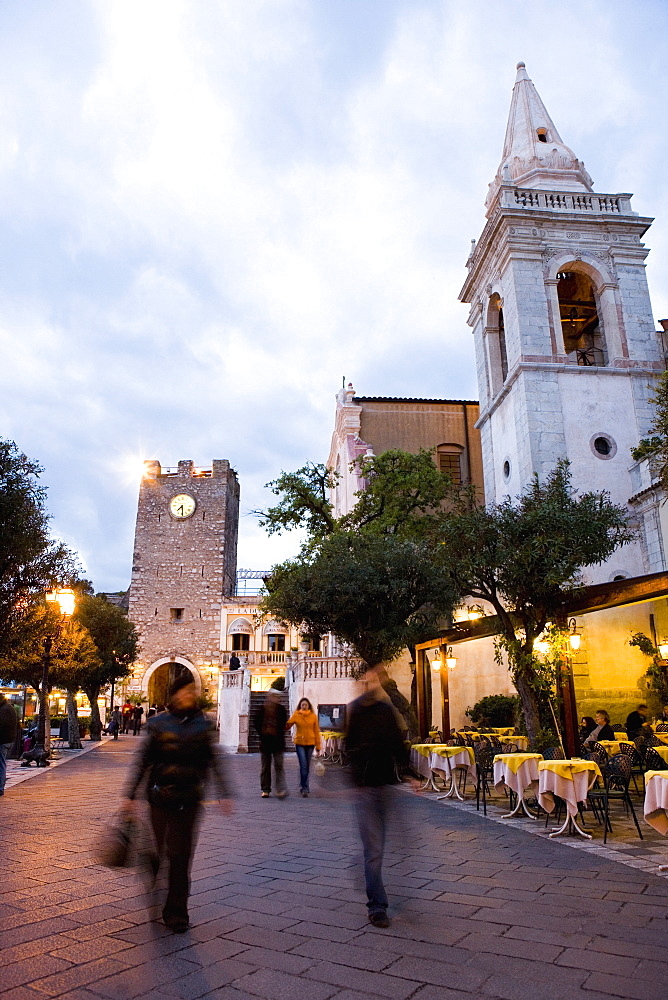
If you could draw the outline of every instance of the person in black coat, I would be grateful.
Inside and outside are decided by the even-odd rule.
[[[639,736],[646,721],[648,708],[646,704],[640,704],[636,710],[628,715],[626,721],[626,732],[629,739],[634,740]]]
[[[0,795],[4,795],[6,779],[6,760],[16,739],[18,724],[18,718],[14,706],[5,698],[4,694],[0,693]]]
[[[579,732],[581,741],[585,741],[590,734],[597,726],[596,721],[591,717],[582,717],[580,730]]]
[[[272,783],[271,777],[273,761],[276,793],[277,798],[285,798],[288,794],[284,770],[285,732],[287,721],[287,712],[281,702],[279,692],[271,688],[267,693],[263,703],[256,712],[253,720],[255,728],[259,735],[261,752],[261,794],[263,798],[270,796]]]
[[[365,877],[369,920],[375,927],[389,927],[387,915],[388,899],[382,879],[382,863],[387,824],[392,802],[393,786],[401,780],[399,775],[408,763],[408,751],[396,712],[382,686],[378,671],[373,669],[366,672],[367,691],[347,707],[346,751],[350,761],[352,779],[355,786],[355,808],[358,827],[363,847]]]
[[[198,825],[207,777],[211,774],[216,786],[216,793],[226,814],[231,812],[230,791],[218,752],[215,731],[200,709],[195,684],[190,674],[185,674],[175,680],[171,687],[168,711],[152,717],[146,724],[144,738],[137,752],[131,774],[126,785],[124,811],[129,815],[133,814],[135,795],[145,772],[149,771],[148,784],[148,801],[157,854],[152,861],[153,873],[157,875],[162,857],[166,855],[169,865],[168,893],[163,912],[164,923],[178,934],[186,931],[189,925],[188,906],[190,864],[197,839]]]
[[[229,670],[234,671],[240,669],[241,663],[235,652],[230,658],[229,665]]]

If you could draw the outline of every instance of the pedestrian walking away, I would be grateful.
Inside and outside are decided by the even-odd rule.
[[[355,812],[363,849],[368,914],[370,922],[377,927],[389,927],[388,900],[382,878],[382,865],[387,826],[390,812],[394,804],[395,786],[400,780],[399,773],[408,765],[408,753],[396,712],[382,687],[378,669],[368,669],[365,675],[367,691],[348,706],[347,717],[346,748],[351,764],[351,775],[355,790]],[[418,783],[413,781],[413,786],[417,789]]]
[[[127,701],[122,708],[122,733],[127,734],[132,720],[133,706]]]
[[[144,712],[143,706],[139,705],[133,709],[132,717],[133,723],[133,735],[138,735],[141,730],[142,723],[142,719]]]
[[[321,752],[322,740],[317,717],[310,701],[306,698],[302,698],[296,710],[287,721],[286,728],[295,727],[294,742],[298,758],[300,770],[300,793],[304,798],[309,796],[309,775],[311,758],[315,749],[317,755]]]
[[[261,758],[261,793],[263,798],[270,797],[272,784],[272,763],[273,763],[276,794],[277,798],[285,798],[288,794],[284,771],[285,731],[287,723],[287,713],[276,690],[271,688],[267,693],[263,703],[255,714],[253,722],[260,738]]]
[[[215,731],[200,709],[194,681],[188,673],[175,680],[170,689],[168,710],[151,718],[146,724],[144,738],[136,755],[133,768],[125,789],[124,813],[132,815],[136,807],[134,799],[145,772],[149,771],[147,797],[157,853],[152,859],[153,875],[157,876],[160,865],[166,857],[169,866],[167,898],[163,910],[163,922],[177,933],[185,932],[189,925],[188,904],[191,862],[197,839],[198,826],[207,777],[211,776],[215,782],[217,795],[225,812],[231,813],[230,789],[225,775],[222,758],[218,755]]]
[[[16,739],[18,724],[18,717],[14,707],[0,691],[0,796],[4,795],[6,779],[6,761]]]
[[[107,732],[113,735],[114,740],[118,740],[122,722],[121,710],[116,707],[113,711],[107,728]]]

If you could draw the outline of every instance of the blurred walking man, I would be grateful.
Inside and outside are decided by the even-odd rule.
[[[382,877],[382,866],[387,824],[395,793],[392,787],[400,781],[399,772],[408,764],[408,754],[396,712],[382,687],[378,671],[370,668],[365,675],[368,686],[367,691],[348,706],[347,720],[346,749],[351,762],[352,778],[355,785],[355,802],[356,816],[363,847],[365,876],[369,921],[376,927],[385,928],[390,925],[387,914],[388,900]]]
[[[191,860],[197,840],[198,824],[207,776],[211,773],[216,785],[216,792],[226,813],[231,814],[230,792],[217,751],[215,731],[200,709],[195,684],[189,673],[175,679],[171,687],[168,710],[147,720],[144,738],[138,750],[132,772],[125,789],[127,812],[133,813],[135,795],[145,772],[150,769],[148,781],[148,798],[157,854],[153,860],[153,871],[156,876],[162,860],[166,854],[169,865],[168,894],[163,911],[163,922],[177,934],[186,931],[189,925],[188,904]]]

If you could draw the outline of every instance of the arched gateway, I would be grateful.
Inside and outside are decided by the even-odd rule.
[[[192,676],[199,696],[201,693],[202,687],[200,675],[195,666],[186,659],[179,656],[164,657],[154,662],[146,671],[142,679],[142,691],[145,699],[149,705],[164,706],[167,701],[169,688],[175,679],[185,672],[189,672]]]

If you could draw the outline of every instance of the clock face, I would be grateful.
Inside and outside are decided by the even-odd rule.
[[[196,502],[194,498],[187,494],[178,494],[172,498],[169,504],[169,511],[172,516],[177,519],[186,519],[193,515],[196,508]]]

